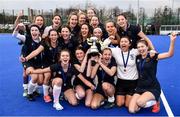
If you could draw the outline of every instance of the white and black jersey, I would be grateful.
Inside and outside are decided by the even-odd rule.
[[[136,57],[138,54],[138,53],[137,49],[132,49],[129,51],[130,53],[129,52],[129,57],[128,59],[126,69],[123,62],[123,58],[124,55],[125,61],[128,55],[128,52],[127,52],[123,52],[123,55],[122,57],[122,52],[120,48],[118,47],[115,48],[111,48],[113,57],[115,58],[117,65],[117,76],[119,79],[126,80],[134,80],[138,79],[138,74],[136,64]]]

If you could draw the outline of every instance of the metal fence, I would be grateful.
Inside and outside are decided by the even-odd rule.
[[[139,26],[140,24],[144,32],[151,33],[153,26],[155,27],[155,33],[157,34],[159,31],[160,25],[166,25],[170,23],[172,24],[170,25],[178,25],[180,22],[180,8],[173,12],[169,12],[172,14],[168,15],[165,15],[168,13],[161,11],[158,16],[157,13],[160,12],[156,9],[155,8],[155,13],[153,18],[149,19],[151,18],[146,17],[146,15],[145,10],[141,9],[142,12],[140,12],[139,17]],[[34,17],[37,15],[43,15],[45,19],[45,24],[48,25],[46,26],[51,25],[53,16],[54,14],[58,14],[61,15],[62,19],[62,23],[65,24],[67,21],[68,15],[73,11],[79,11],[79,9],[74,8],[70,8],[66,9],[60,8],[43,10],[39,10],[27,8],[22,10],[23,15],[21,18],[21,22],[33,22]],[[15,21],[17,16],[21,10],[14,10],[16,9],[8,10],[0,9],[0,33],[8,32],[12,32],[14,24]],[[108,9],[102,8],[97,10],[96,8],[97,15],[103,24],[107,19],[115,20],[116,15],[120,13],[125,12],[121,9],[118,8],[120,7],[114,7],[116,8]],[[127,15],[128,15],[128,19],[131,24],[136,24],[137,17],[136,16],[133,9],[128,10],[130,11],[126,11]],[[82,9],[84,12],[85,10],[84,8],[84,10]],[[164,17],[162,13],[164,13]]]
[[[6,10],[2,9],[4,10],[0,10],[0,32],[9,32],[10,30],[10,33],[13,28],[14,28],[13,25],[15,21],[17,16],[21,10]],[[54,13],[53,10],[36,10],[28,9],[26,10],[22,10],[23,16],[22,16],[20,21],[23,22],[33,22],[34,17],[37,15],[43,15],[45,19],[45,23],[46,25],[50,25],[51,23],[52,18]]]
[[[43,15],[45,19],[45,23],[46,25],[50,25],[52,20],[52,18],[54,14],[58,14],[62,16],[62,22],[65,23],[66,23],[68,16],[72,11],[77,11],[78,13],[78,9],[68,8],[70,9],[57,9],[53,10],[55,9],[43,10],[36,10],[28,8],[27,10],[22,10],[23,15],[21,19],[21,22],[33,22],[34,17],[37,15]],[[7,26],[9,25],[11,26],[15,21],[18,14],[21,10],[7,10],[1,9],[0,12],[0,29],[5,28],[9,27]],[[103,16],[105,16],[101,9],[100,9],[98,13],[99,18],[102,20],[105,18],[105,19],[107,18]]]

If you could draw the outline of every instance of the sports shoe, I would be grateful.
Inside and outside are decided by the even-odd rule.
[[[160,110],[160,101],[159,101],[154,105],[152,107],[152,112],[154,113],[158,113]]]
[[[35,101],[35,99],[33,94],[28,94],[27,97],[28,100],[31,101]]]
[[[52,101],[51,97],[49,95],[45,95],[47,96],[44,96],[44,101],[47,103]]]
[[[28,90],[26,89],[24,89],[23,93],[23,97],[26,97],[28,94]]]
[[[40,95],[41,94],[37,91],[34,91],[33,94],[34,97],[39,97]]]
[[[105,109],[109,109],[115,106],[115,103],[113,102],[108,102],[108,100],[104,106]]]
[[[53,107],[57,110],[63,110],[64,109],[63,106],[59,105],[61,104],[57,102],[53,104]]]

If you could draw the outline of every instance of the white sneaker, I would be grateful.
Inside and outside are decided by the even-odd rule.
[[[29,90],[25,89],[24,88],[23,97],[26,97],[28,93],[28,91]]]
[[[57,110],[63,110],[64,109],[62,105],[61,107],[61,104],[57,102],[53,104],[53,107]]]
[[[113,96],[109,97],[108,95],[108,102],[114,102],[115,101],[115,97]]]

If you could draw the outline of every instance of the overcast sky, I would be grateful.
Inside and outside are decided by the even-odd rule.
[[[121,9],[126,10],[128,10],[130,6],[135,10],[136,13],[137,9],[137,2],[138,0],[0,0],[0,10],[5,9],[17,9],[15,10],[27,9],[28,7],[34,9],[46,9],[46,10],[58,8],[67,8],[71,6],[76,6],[84,8],[87,1],[90,1],[98,7],[96,8],[104,7],[109,8],[117,6]],[[139,4],[140,7],[144,7],[147,13],[153,14],[155,8],[157,8],[162,7],[166,5],[172,8],[177,9],[179,6],[180,8],[180,0],[139,0]]]

